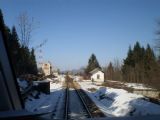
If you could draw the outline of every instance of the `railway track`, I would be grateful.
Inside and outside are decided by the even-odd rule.
[[[68,81],[70,82],[66,82],[66,89],[65,104],[64,118],[65,120],[74,119],[89,118],[93,118],[93,117],[83,97],[82,98],[82,93],[77,89],[75,87],[72,81]]]
[[[64,118],[66,120],[68,120],[68,111],[69,107],[68,109],[69,105],[69,93],[68,82],[66,86],[66,90],[65,103],[65,109],[64,113],[65,111]]]
[[[84,99],[81,95],[80,91],[75,89],[77,93],[83,104],[86,110],[89,117],[90,118],[92,118],[92,115],[88,107],[87,106],[87,105]]]

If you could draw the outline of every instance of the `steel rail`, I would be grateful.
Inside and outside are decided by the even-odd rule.
[[[69,115],[68,117],[69,113],[69,84],[70,83],[66,82],[67,86],[66,84],[66,90],[65,103],[65,114],[64,119],[67,120],[69,119]],[[84,98],[82,96],[80,92],[80,91],[77,90],[74,84],[75,83],[72,83],[75,90],[81,102],[84,107],[84,109],[86,112],[89,118],[93,118],[93,117],[86,103]]]
[[[67,83],[66,92],[65,100],[66,98],[65,103],[65,118],[63,119],[68,120],[68,115],[69,101],[69,91],[68,82],[66,82]]]
[[[93,117],[84,99],[79,91],[75,88],[75,90],[79,97],[84,107],[87,112],[87,113],[89,116],[89,118],[93,118]]]

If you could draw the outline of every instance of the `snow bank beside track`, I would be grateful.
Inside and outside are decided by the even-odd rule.
[[[146,101],[144,96],[131,93],[129,93],[125,90],[121,89],[117,89],[106,87],[99,86],[94,85],[91,81],[82,81],[84,82],[79,82],[79,83],[81,87],[91,98],[102,111],[108,116],[114,116],[118,117],[123,116],[132,116],[149,115],[160,114],[160,105],[155,104],[148,101]],[[90,90],[93,89],[93,91]]]

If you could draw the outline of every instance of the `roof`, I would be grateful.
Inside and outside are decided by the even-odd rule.
[[[99,71],[103,72],[100,68],[97,68],[93,69],[90,73],[90,74],[94,74]]]

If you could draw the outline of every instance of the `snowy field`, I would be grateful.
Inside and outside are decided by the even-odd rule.
[[[63,86],[63,82],[64,78],[62,77],[61,77],[59,82],[54,82],[56,83],[50,82],[50,94],[39,93],[36,91],[33,92],[32,95],[29,96],[25,102],[25,108],[27,111],[34,112],[38,112],[42,113],[47,112],[52,112],[52,115],[46,117],[49,117],[54,118],[60,114],[62,105],[64,101],[63,101],[65,89],[64,91]]]
[[[106,115],[111,117],[116,116],[114,117],[129,116],[138,116],[147,115],[160,114],[160,105],[155,104],[144,100],[144,96],[131,93],[129,93],[125,90],[121,89],[117,89],[106,87],[98,86],[94,84],[90,81],[83,81],[81,82],[77,82],[80,84],[81,88],[85,90],[86,92],[90,97],[96,104]]]

